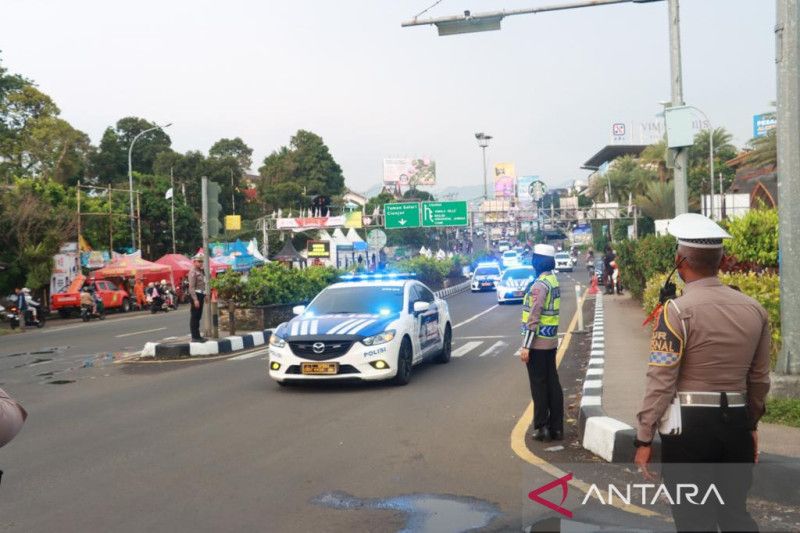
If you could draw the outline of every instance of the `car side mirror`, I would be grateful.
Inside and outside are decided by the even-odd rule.
[[[294,315],[300,315],[304,313],[306,309],[306,305],[298,305],[293,307],[292,311]]]
[[[416,301],[413,305],[413,310],[415,314],[427,312],[430,309],[431,305],[429,302],[423,301]]]

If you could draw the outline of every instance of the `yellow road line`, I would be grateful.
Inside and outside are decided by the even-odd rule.
[[[531,402],[513,428],[510,438],[511,448],[519,458],[556,478],[565,477],[566,472],[531,452],[525,442],[526,433],[533,419],[533,402]],[[578,314],[581,310],[587,294],[587,290],[581,299],[556,354],[556,365],[559,366],[570,343],[573,331],[577,322]],[[658,513],[632,504],[611,504],[616,508],[630,513],[648,517],[654,517],[663,516]],[[584,493],[588,493],[591,485],[574,477],[569,484]]]

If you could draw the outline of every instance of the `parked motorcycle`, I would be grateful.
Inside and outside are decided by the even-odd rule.
[[[150,309],[152,314],[156,314],[160,311],[168,312],[170,308],[167,302],[163,297],[159,295],[150,299]]]
[[[94,318],[105,320],[105,309],[98,306],[96,312],[91,305],[83,304],[81,307],[80,316],[83,321],[87,322]]]
[[[44,326],[46,320],[45,315],[40,309],[37,319],[33,319],[33,312],[29,309],[25,311],[25,327],[35,327],[40,328]],[[20,324],[19,309],[15,306],[11,306],[6,314],[12,329],[16,329]]]

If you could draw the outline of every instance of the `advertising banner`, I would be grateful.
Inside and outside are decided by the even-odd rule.
[[[777,123],[776,117],[774,113],[764,113],[753,116],[753,137],[757,138],[766,136],[768,132],[776,127]]]
[[[346,221],[345,216],[335,216],[331,217],[310,217],[288,218],[277,218],[277,229],[311,229],[334,228],[344,226]]]
[[[363,222],[362,213],[359,211],[354,211],[345,214],[345,222],[344,226],[347,228],[354,228],[356,229],[363,228]]]
[[[225,229],[227,231],[236,231],[241,230],[241,215],[227,215],[224,217]]]
[[[331,253],[330,242],[328,241],[307,241],[307,255],[309,259],[316,258],[330,258]]]
[[[517,178],[517,194],[519,207],[523,209],[529,209],[533,207],[534,203],[534,198],[532,188],[531,188],[534,182],[538,181],[538,176],[521,176]]]
[[[515,167],[513,163],[497,163],[494,168],[495,172],[494,177],[494,192],[495,198],[510,198],[514,197],[515,191],[515,184],[516,180]]]
[[[406,189],[419,186],[431,186],[436,184],[436,166],[435,162],[429,158],[387,158],[383,160],[384,172],[384,184],[391,185],[397,189]]]
[[[77,251],[77,244],[72,248],[66,248],[75,250],[75,252],[63,253],[56,254],[54,257],[54,263],[51,277],[50,294],[57,293],[68,287],[72,280],[80,274],[80,260]]]

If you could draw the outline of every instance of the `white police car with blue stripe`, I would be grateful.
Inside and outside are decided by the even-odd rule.
[[[428,359],[445,364],[451,359],[452,327],[447,302],[436,297],[428,287],[407,274],[343,275],[342,280],[321,291],[307,307],[299,306],[294,309],[296,317],[276,328],[269,342],[269,376],[282,385],[295,381],[338,380],[354,379],[367,381],[392,379],[396,384],[405,385],[410,381],[412,367]]]

